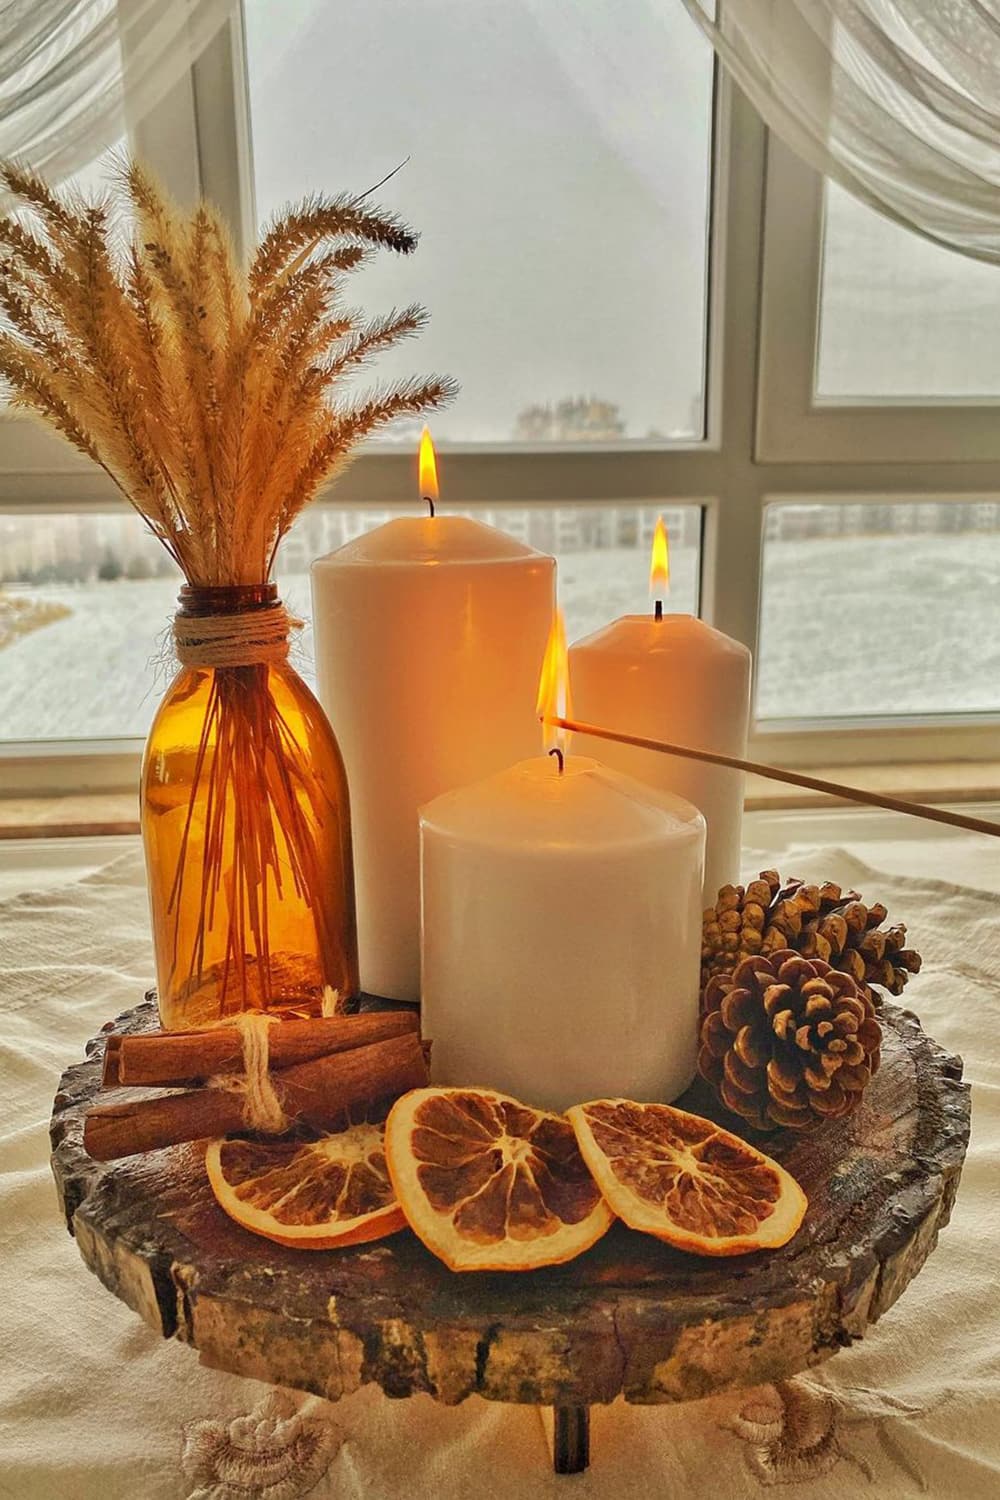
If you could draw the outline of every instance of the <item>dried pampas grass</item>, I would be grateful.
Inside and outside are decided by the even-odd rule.
[[[17,201],[19,212],[0,221],[0,376],[14,405],[37,413],[109,474],[195,585],[227,585],[265,581],[281,539],[320,485],[341,468],[354,445],[399,415],[438,407],[454,395],[454,383],[441,377],[397,383],[362,398],[337,402],[337,388],[344,375],[421,327],[426,316],[418,305],[368,321],[340,306],[343,279],[379,247],[409,254],[417,240],[397,218],[349,197],[311,199],[286,211],[268,228],[248,267],[239,265],[227,229],[215,209],[203,201],[187,216],[173,204],[139,163],[126,162],[111,191],[95,201],[51,188],[35,173],[14,163],[0,164],[0,182]]]

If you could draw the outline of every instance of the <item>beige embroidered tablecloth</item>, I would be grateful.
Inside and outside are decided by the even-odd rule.
[[[4,1107],[0,1119],[0,1273],[3,1291],[0,1380],[0,1496],[14,1500],[322,1500],[336,1496],[521,1500],[528,1496],[724,1500],[755,1495],[770,1484],[818,1500],[870,1494],[893,1500],[925,1493],[946,1500],[1000,1497],[1000,916],[994,891],[870,869],[840,849],[784,852],[783,871],[837,880],[884,900],[925,956],[925,968],[907,990],[907,1001],[946,1048],[963,1054],[973,1089],[973,1135],[953,1220],[922,1274],[864,1341],[803,1378],[679,1407],[612,1407],[593,1411],[593,1465],[586,1475],[560,1479],[551,1474],[545,1416],[532,1408],[502,1407],[471,1399],[459,1408],[441,1408],[426,1397],[392,1403],[371,1387],[336,1405],[202,1369],[193,1350],[157,1337],[87,1273],[59,1218],[48,1163],[47,1124],[57,1077],[104,1021],[135,1002],[151,978],[141,858],[134,849],[76,883],[22,894],[0,901],[0,1050]],[[983,840],[949,841],[946,854],[912,845],[894,863],[901,871],[946,866],[953,883],[962,878],[962,850],[980,885],[993,865]]]

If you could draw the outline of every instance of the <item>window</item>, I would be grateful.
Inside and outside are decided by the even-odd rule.
[[[462,381],[462,397],[433,423],[441,454],[445,505],[516,528],[557,554],[571,635],[647,605],[645,534],[660,509],[671,517],[674,589],[669,608],[696,609],[756,652],[755,756],[793,763],[996,755],[1000,673],[990,608],[1000,570],[1000,363],[994,275],[886,224],[822,181],[773,138],[722,73],[681,7],[449,0],[403,8],[386,0],[298,0],[284,7],[244,0],[243,24],[230,24],[139,136],[142,151],[182,198],[200,180],[245,240],[280,202],[313,190],[365,189],[402,164],[376,194],[423,232],[415,257],[378,260],[355,279],[354,296],[374,313],[416,298],[431,311],[429,330],[384,367],[386,375],[442,367]],[[32,424],[0,415],[0,748],[18,786],[60,783],[79,784],[84,753],[88,784],[134,784],[135,756],[159,692],[147,668],[170,615],[176,582],[103,475]],[[308,613],[307,561],[412,500],[414,428],[405,424],[365,452],[301,522],[282,555],[278,579],[292,607]],[[120,749],[103,760],[88,743],[104,736]]]
[[[993,409],[1000,398],[1000,363],[989,345],[998,321],[992,287],[996,271],[934,245],[882,219],[825,182],[774,138],[768,139],[755,456],[765,463],[956,465],[1000,461],[1000,428]],[[880,482],[874,473],[854,486],[874,490]],[[938,492],[954,487],[951,478],[933,483]]]
[[[826,185],[816,395],[819,401],[874,400],[890,402],[1000,397],[1000,309],[996,268],[952,253],[881,217],[831,182]]]
[[[1000,502],[866,503],[771,505],[766,513],[760,650],[757,666],[756,713],[761,720],[868,718],[883,720],[914,715],[1000,713],[1000,630],[996,622],[996,593],[1000,572]]]
[[[711,53],[679,7],[537,5],[528,0],[440,0],[433,5],[401,6],[393,0],[302,0],[291,28],[288,8],[246,0],[247,49],[257,211],[262,221],[285,202],[329,184],[360,191],[400,167],[376,195],[421,231],[420,249],[410,258],[381,257],[355,282],[357,299],[372,309],[421,301],[432,317],[419,342],[390,353],[379,365],[387,378],[425,368],[449,370],[463,385],[453,408],[434,419],[442,439],[492,442],[611,442],[702,437],[712,76]]]
[[[62,514],[39,517],[0,515],[0,737],[5,740],[75,740],[141,736],[146,733],[158,698],[154,659],[163,646],[180,580],[176,566],[135,515],[123,509],[111,514]]]

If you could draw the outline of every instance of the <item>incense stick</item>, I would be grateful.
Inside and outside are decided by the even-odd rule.
[[[546,723],[575,733],[730,768],[851,801],[913,816],[1000,838],[1000,824],[826,780],[748,760],[620,732],[567,718],[545,717]]]

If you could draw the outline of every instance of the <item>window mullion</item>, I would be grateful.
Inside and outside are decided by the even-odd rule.
[[[178,201],[187,205],[203,195],[211,199],[223,214],[241,254],[252,242],[255,231],[252,160],[242,6],[220,29],[199,57],[157,105],[129,125],[131,149],[153,169]],[[127,33],[123,35],[123,63],[126,112],[128,116],[129,84]]]
[[[762,513],[760,478],[752,459],[759,304],[759,244],[764,177],[764,128],[757,114],[724,73],[718,74],[713,212],[713,273],[709,357],[709,433],[718,433],[719,467],[715,504],[708,509],[703,552],[702,597],[703,615],[718,628],[744,642],[756,654],[760,596]]]
[[[185,204],[196,199],[200,191],[200,180],[191,70],[185,71],[157,103],[139,116],[131,83],[133,63],[132,48],[138,29],[125,24],[135,0],[117,0],[117,13],[121,21],[120,38],[124,109],[130,150],[154,171],[174,198]]]
[[[218,207],[229,226],[238,252],[244,256],[256,240],[256,222],[251,131],[243,15],[241,5],[195,64],[191,74],[202,193]]]

